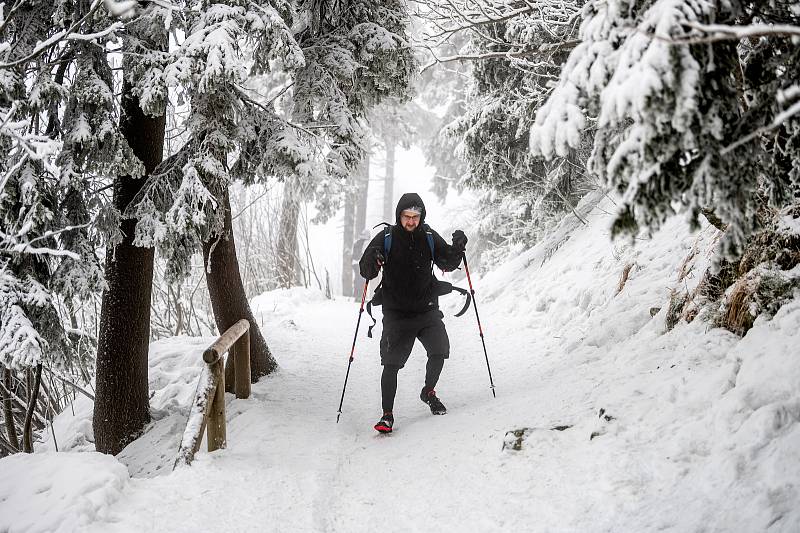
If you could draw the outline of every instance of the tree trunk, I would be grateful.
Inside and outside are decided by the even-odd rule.
[[[342,264],[342,271],[341,275],[342,285],[342,294],[347,297],[353,293],[353,288],[352,249],[355,233],[355,195],[351,193],[347,193],[345,201],[343,220]]]
[[[28,404],[23,427],[23,452],[28,453],[33,453],[32,425],[34,412],[37,405],[41,381],[42,365],[40,362],[36,367],[33,383],[29,383]]]
[[[13,386],[13,375],[11,369],[3,367],[3,377],[5,389],[3,399],[3,415],[9,444],[15,448],[15,450],[19,450],[19,443],[17,435],[15,422],[13,414],[13,407],[11,393]]]
[[[134,247],[133,242],[136,219],[126,219],[121,222],[123,241],[107,251],[105,273],[108,288],[103,292],[97,353],[96,394],[93,422],[96,448],[99,452],[116,454],[138,435],[150,420],[148,394],[148,352],[150,325],[150,313],[154,252],[152,248]],[[143,162],[146,173],[150,173],[162,159],[166,120],[165,116],[151,117],[143,113],[129,83],[124,81],[122,94],[120,128],[134,153]],[[122,212],[145,184],[146,178],[134,179],[128,176],[121,176],[114,182],[114,205]]]
[[[297,232],[301,193],[299,179],[293,176],[285,181],[281,213],[281,218],[278,238],[277,259],[277,266],[278,280],[281,287],[288,288],[295,285],[297,261]]]
[[[226,189],[223,202],[225,211],[223,235],[215,236],[203,243],[204,268],[216,324],[220,335],[242,318],[247,319],[250,323],[251,361],[251,379],[254,383],[261,377],[269,374],[277,369],[277,364],[272,355],[249,306],[239,270],[232,227],[231,210],[228,192]]]
[[[368,199],[370,173],[369,169],[370,161],[370,156],[367,152],[359,168],[356,198],[356,216],[354,234],[354,239],[357,239],[366,226],[366,218]]]
[[[174,336],[178,336],[183,332],[184,326],[184,311],[183,306],[181,300],[181,285],[177,285],[176,290],[169,290],[172,294],[174,304],[176,312],[176,324]]]
[[[358,242],[366,226],[366,217],[368,202],[369,183],[370,173],[370,156],[368,151],[361,164],[357,175],[356,210],[353,246]],[[352,292],[354,298],[358,300],[361,296],[361,283],[362,279],[359,273],[351,267],[352,285],[353,285]],[[353,249],[351,261],[359,261],[362,250],[358,249]]]
[[[384,203],[383,212],[385,222],[394,223],[395,217],[394,210],[395,206],[394,201],[395,158],[396,143],[392,138],[385,140],[386,148],[386,152],[384,190]]]

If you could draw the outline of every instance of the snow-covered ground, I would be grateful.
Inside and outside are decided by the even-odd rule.
[[[91,452],[91,406],[83,399],[56,420],[55,431],[60,447],[83,453],[54,453],[51,437],[34,455],[18,455],[0,460],[0,531],[189,531],[516,531],[613,532],[674,531],[798,532],[800,521],[800,297],[783,307],[771,321],[760,319],[743,339],[698,320],[665,333],[666,308],[671,287],[698,283],[716,236],[713,227],[691,235],[680,218],[672,220],[651,240],[639,240],[635,246],[610,242],[607,230],[614,204],[606,198],[596,206],[583,204],[588,226],[570,218],[548,239],[484,277],[474,281],[498,398],[492,396],[474,313],[453,317],[461,302],[446,296],[446,321],[453,349],[437,390],[450,413],[434,417],[418,399],[426,359],[419,345],[399,377],[395,433],[381,437],[371,427],[380,415],[378,336],[368,340],[363,320],[340,423],[335,420],[359,305],[347,299],[325,300],[317,291],[295,289],[264,294],[251,302],[282,370],[254,385],[251,399],[228,398],[228,449],[199,455],[192,466],[170,471],[199,370],[202,350],[212,339],[174,338],[151,346],[151,380],[154,420],[147,434],[114,458]],[[625,266],[633,265],[621,293],[616,291]]]

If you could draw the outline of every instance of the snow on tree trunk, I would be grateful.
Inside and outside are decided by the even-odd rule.
[[[354,234],[354,238],[357,238],[361,232],[365,229],[370,175],[369,169],[370,161],[369,153],[367,153],[364,158],[359,168],[357,175],[356,212]]]
[[[240,274],[232,228],[232,222],[229,195],[227,190],[224,194],[224,226],[222,235],[213,236],[203,244],[203,255],[206,279],[216,324],[220,335],[242,318],[250,322],[251,360],[251,378],[254,382],[259,378],[269,374],[277,369],[277,364],[272,355],[249,306]]]
[[[355,237],[355,221],[356,217],[355,208],[355,194],[346,192],[343,226],[342,257],[342,294],[346,296],[353,293],[352,256],[352,248]]]
[[[363,250],[361,249],[356,249],[356,244],[360,241],[361,233],[365,230],[370,176],[369,170],[370,160],[369,152],[367,153],[358,169],[357,178],[356,207],[355,224],[353,238],[353,250],[351,256],[351,265],[350,270],[353,280],[353,285],[352,294],[357,300],[361,295],[361,285],[362,279],[359,272],[353,269],[353,263],[358,261]]]
[[[394,189],[395,167],[395,158],[396,144],[393,138],[386,139],[386,154],[385,169],[384,192],[383,216],[385,221],[390,222],[394,222]]]
[[[4,382],[3,401],[3,415],[5,423],[8,441],[15,449],[19,449],[19,444],[13,414],[13,407],[11,393],[13,385],[13,379],[12,370],[3,366],[3,378]]]
[[[105,273],[107,288],[103,293],[98,342],[95,409],[93,420],[96,450],[105,453],[116,454],[138,435],[150,420],[148,396],[148,355],[150,324],[150,307],[153,273],[154,249],[137,247],[133,243],[137,220],[125,219],[121,223],[123,241],[107,250]],[[123,84],[122,109],[120,128],[130,146],[149,174],[162,159],[166,120],[165,115],[155,117],[147,115],[141,110],[138,98],[132,94],[132,87],[127,81]],[[147,180],[120,176],[114,184],[114,205],[122,213]]]
[[[295,284],[298,259],[297,230],[300,207],[300,200],[301,194],[298,176],[290,176],[285,181],[280,224],[277,253],[278,258],[277,265],[278,281],[281,287],[288,288]]]

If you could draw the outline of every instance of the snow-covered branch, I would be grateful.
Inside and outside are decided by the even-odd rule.
[[[32,244],[43,239],[51,238],[62,233],[88,227],[91,223],[75,226],[70,226],[56,230],[47,231],[41,235],[29,240],[24,240],[28,233],[31,229],[29,225],[25,225],[16,233],[12,235],[4,233],[0,230],[0,252],[23,254],[50,255],[56,257],[68,257],[76,261],[80,261],[80,256],[74,252],[67,250],[54,249],[49,247],[42,247],[32,246]]]
[[[733,143],[720,150],[721,155],[726,155],[737,148],[753,140],[762,135],[779,127],[796,115],[800,114],[800,100],[787,109],[775,116],[772,122],[767,125],[757,129]]]
[[[438,57],[433,50],[429,48],[429,50],[433,56],[434,60],[421,68],[421,73],[436,65],[456,61],[480,61],[490,59],[521,59],[538,56],[545,56],[557,52],[570,50],[581,43],[577,40],[570,40],[557,44],[543,44],[539,47],[535,49],[524,50],[514,50],[486,52],[473,54],[459,54],[442,57]]]
[[[667,40],[675,44],[695,44],[710,43],[727,40],[740,40],[749,38],[770,37],[800,37],[800,26],[790,25],[762,24],[756,24],[740,26],[732,25],[706,24],[690,21],[686,21],[684,25],[706,35],[671,38],[655,35],[656,38]]]
[[[556,67],[558,62],[550,60],[550,55],[573,49],[580,42],[574,40],[581,10],[576,1],[524,0],[504,2],[492,0],[448,0],[443,2],[423,1],[419,16],[429,28],[421,34],[421,41],[417,46],[425,50],[429,58],[421,70],[423,72],[436,65],[459,61],[481,61],[494,59],[523,60],[532,57]],[[458,39],[453,38],[463,33],[471,37],[465,47],[463,37]]]
[[[104,30],[91,34],[77,34],[75,33],[82,25],[87,20],[93,15],[102,4],[103,0],[95,0],[88,12],[80,19],[74,23],[68,28],[54,34],[45,40],[37,44],[29,54],[23,57],[13,61],[5,63],[0,63],[0,69],[12,68],[29,62],[36,58],[63,40],[93,40],[107,36],[123,28],[123,24],[119,22],[113,24]]]
[[[464,31],[477,31],[484,26],[506,23],[522,16],[529,16],[545,25],[556,26],[573,24],[579,12],[574,3],[560,0],[527,0],[507,2],[501,2],[493,0],[460,0],[430,1],[417,2],[425,7],[425,11],[421,12],[420,16],[432,25],[434,29],[423,36],[428,41],[433,40],[441,43],[457,33]]]
[[[121,30],[125,27],[122,22],[116,22],[102,31],[86,34],[70,34],[63,37],[68,40],[83,41],[91,41],[99,39]]]

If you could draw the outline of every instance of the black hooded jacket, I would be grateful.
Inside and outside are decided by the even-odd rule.
[[[383,269],[382,296],[384,311],[394,311],[411,314],[424,312],[438,308],[438,299],[434,292],[435,278],[433,274],[431,252],[426,235],[426,230],[432,233],[434,245],[435,265],[445,271],[455,270],[460,263],[462,251],[446,243],[440,235],[424,224],[426,213],[425,207],[420,196],[415,193],[407,193],[402,195],[396,207],[395,225],[391,227],[392,237],[391,247]],[[360,273],[366,279],[377,277],[378,269],[376,265],[377,253],[384,254],[384,230],[373,237],[363,254],[359,263]],[[421,207],[420,223],[413,232],[405,231],[400,222],[401,211],[416,206]]]

